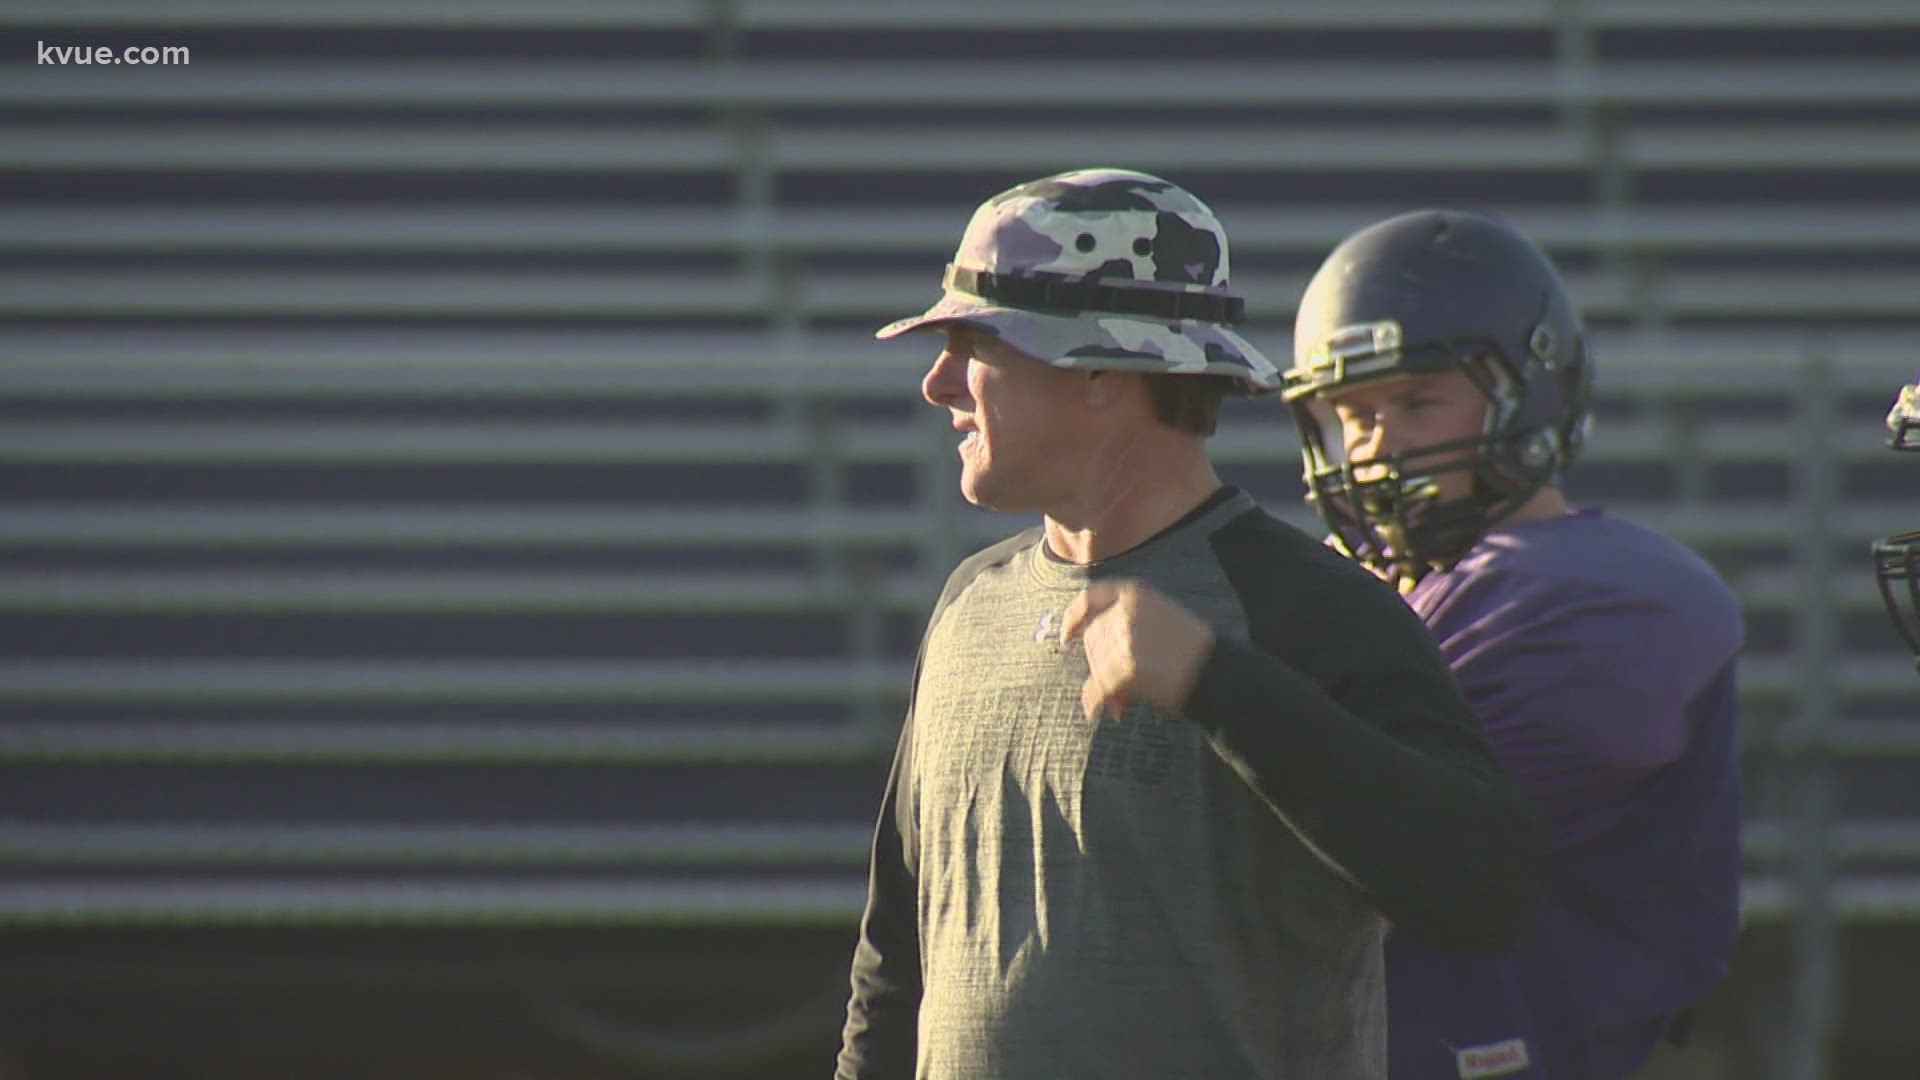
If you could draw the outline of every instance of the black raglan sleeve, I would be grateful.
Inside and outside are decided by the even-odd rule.
[[[992,545],[963,561],[951,574],[933,610],[916,660],[910,699],[876,827],[869,880],[869,895],[852,961],[851,992],[835,1080],[905,1080],[915,1075],[919,1008],[923,992],[918,913],[918,818],[913,802],[913,744],[919,675],[935,630],[947,609],[985,568],[1002,563],[1037,542],[1039,529],[1030,529]]]
[[[852,960],[851,989],[835,1080],[903,1080],[915,1074],[918,1012],[922,989],[918,930],[916,870],[910,855],[914,849],[912,808],[901,792],[910,780],[912,720],[910,711],[900,738],[875,832],[869,878],[869,894]]]
[[[1214,550],[1246,613],[1252,643],[1217,641],[1182,712],[1204,730],[1218,753],[1311,846],[1372,897],[1394,924],[1437,945],[1493,950],[1510,946],[1523,930],[1542,886],[1543,847],[1535,822],[1511,778],[1498,763],[1434,641],[1418,618],[1388,586],[1286,524],[1255,512],[1238,518],[1213,536]]]

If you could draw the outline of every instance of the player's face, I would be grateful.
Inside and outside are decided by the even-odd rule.
[[[948,411],[956,431],[963,434],[958,448],[962,469],[961,494],[977,506],[1006,511],[1044,511],[1072,497],[1077,452],[1088,444],[1078,434],[1086,381],[1084,374],[1051,367],[1007,345],[992,335],[960,326],[947,329],[947,346],[922,380],[925,400]]]
[[[1487,398],[1463,371],[1455,370],[1437,374],[1414,375],[1358,386],[1330,397],[1347,461],[1357,465],[1356,476],[1363,481],[1383,475],[1381,467],[1366,468],[1363,463],[1384,460],[1388,457],[1481,435],[1487,410]],[[1433,473],[1441,501],[1449,501],[1470,495],[1473,480],[1469,470],[1453,469]],[[1417,472],[1455,459],[1449,456],[1410,464]]]

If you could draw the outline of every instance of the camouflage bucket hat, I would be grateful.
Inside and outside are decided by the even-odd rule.
[[[1276,366],[1229,326],[1241,320],[1244,301],[1228,292],[1228,250],[1225,232],[1211,210],[1191,193],[1163,179],[1134,171],[1104,168],[1072,171],[1019,185],[988,200],[976,210],[944,279],[945,296],[925,313],[884,326],[875,336],[884,341],[912,331],[958,322],[981,327],[1026,353],[1057,367],[1235,377],[1250,394],[1274,390],[1280,382]]]

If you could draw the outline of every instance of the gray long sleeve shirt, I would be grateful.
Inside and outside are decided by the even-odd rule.
[[[1089,567],[1058,562],[1036,528],[981,552],[957,568],[932,615],[879,825],[838,1073],[840,1080],[1033,1080],[1080,1077],[1355,1080],[1385,1076],[1385,1012],[1380,942],[1388,919],[1462,945],[1500,946],[1516,933],[1537,887],[1537,838],[1508,778],[1497,767],[1427,631],[1392,591],[1317,542],[1257,509],[1246,495],[1226,488],[1179,523],[1132,551]],[[1209,622],[1218,640],[1179,716],[1139,706],[1095,723],[1080,713],[1085,656],[1052,648],[1064,609],[1091,579],[1139,578]]]

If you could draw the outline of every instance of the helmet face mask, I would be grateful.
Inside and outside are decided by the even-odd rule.
[[[1568,295],[1545,255],[1509,227],[1472,213],[1427,210],[1392,218],[1353,235],[1331,254],[1310,283],[1295,323],[1295,366],[1283,374],[1282,397],[1291,405],[1301,440],[1307,498],[1340,546],[1376,572],[1407,587],[1436,567],[1451,565],[1491,527],[1517,511],[1544,487],[1557,486],[1582,447],[1589,427],[1590,366],[1583,327]],[[1487,400],[1486,419],[1478,436],[1409,449],[1357,464],[1348,460],[1332,403],[1344,391],[1387,379],[1462,371]],[[1466,472],[1468,495],[1440,501],[1442,477]]]
[[[1920,665],[1920,530],[1896,535],[1876,541],[1873,548],[1877,582],[1890,620],[1907,646],[1916,655],[1916,663]]]
[[[1911,531],[1875,540],[1872,549],[1877,583],[1890,620],[1903,641],[1916,658],[1916,665],[1920,667],[1920,531]],[[1901,452],[1920,452],[1920,384],[1903,387],[1886,419],[1889,432],[1888,447]]]
[[[1480,433],[1356,461],[1347,455],[1331,392],[1303,397],[1294,412],[1302,440],[1308,500],[1344,551],[1388,578],[1415,580],[1470,548],[1491,520],[1506,516],[1538,491],[1545,479],[1536,453],[1534,468],[1516,467],[1526,454],[1509,445],[1510,434],[1502,420],[1516,409],[1515,383],[1501,362],[1478,351],[1459,360],[1411,365],[1410,374],[1433,374],[1432,368],[1461,370],[1486,401],[1485,418]],[[1465,487],[1469,495],[1445,500],[1443,491]],[[1465,474],[1465,485],[1449,482],[1455,474]],[[1387,382],[1391,376],[1359,382]]]

